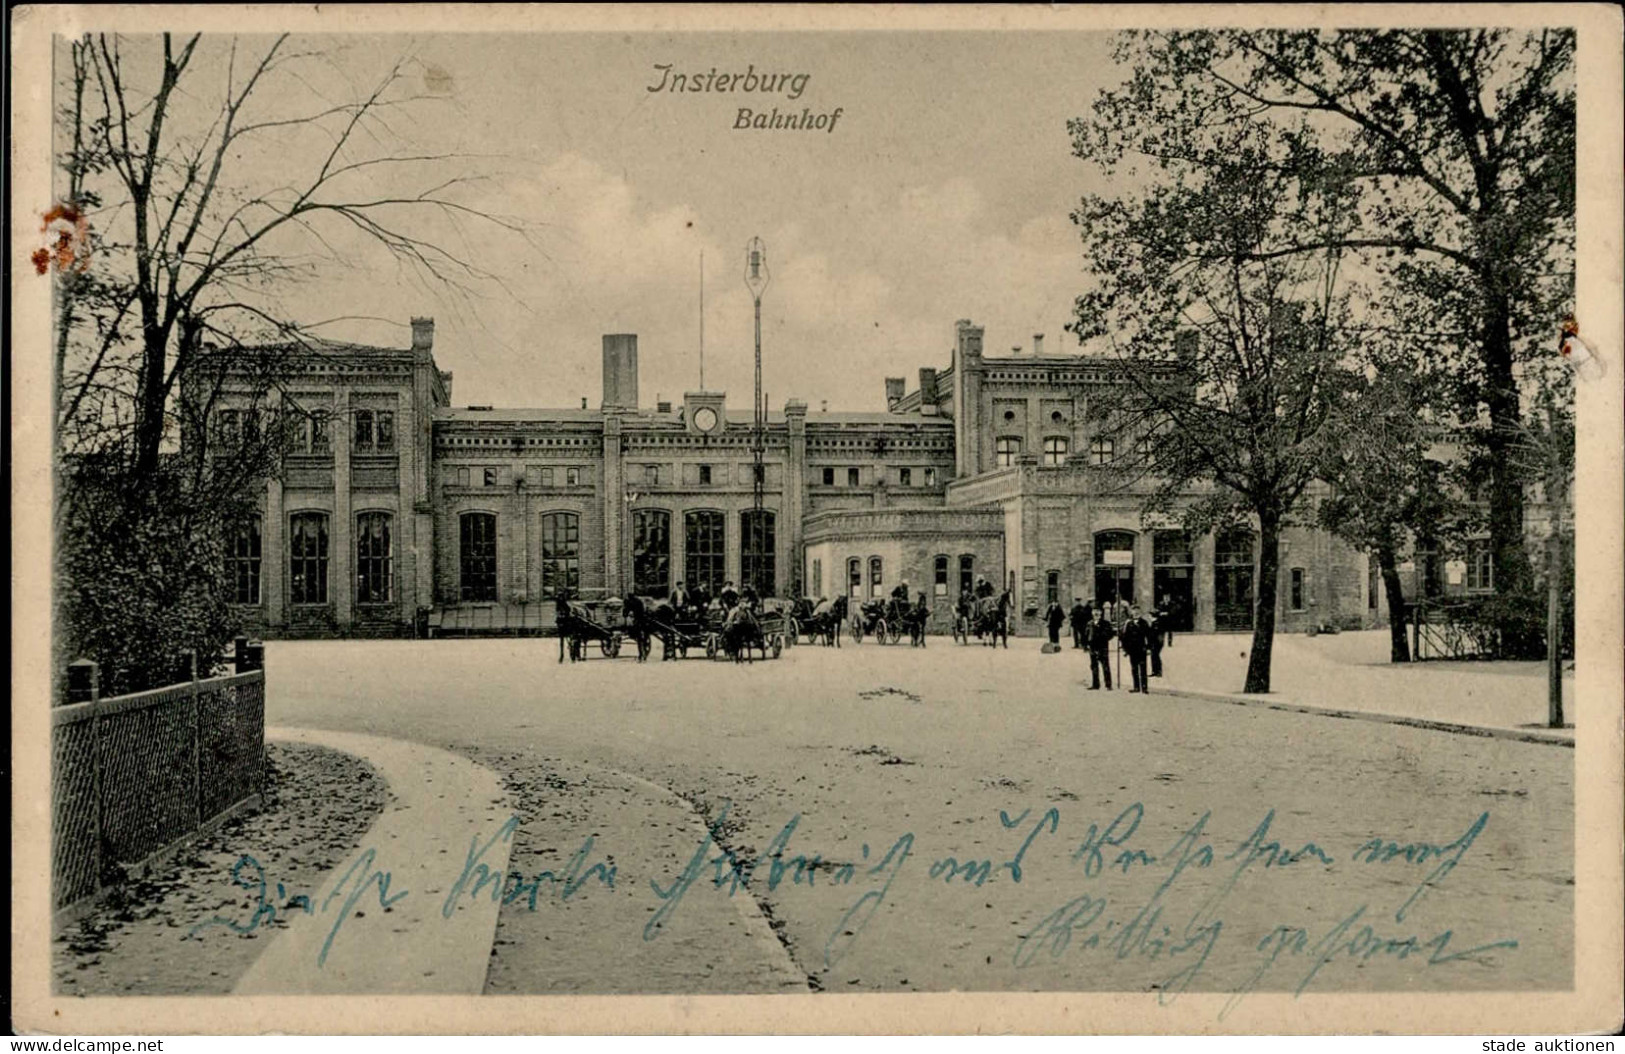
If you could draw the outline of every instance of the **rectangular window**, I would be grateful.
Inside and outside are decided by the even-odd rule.
[[[1301,568],[1292,568],[1290,574],[1290,599],[1291,609],[1295,611],[1303,611],[1305,596],[1305,570]]]
[[[485,468],[483,471],[483,484],[487,487],[493,487],[498,485],[499,479],[499,470],[495,468]]]
[[[574,467],[566,469],[566,485],[571,486],[579,485],[580,481],[580,469]]]
[[[863,585],[862,563],[860,558],[854,557],[848,560],[847,568],[848,572],[848,583],[849,595],[854,599],[861,598]]]
[[[1494,569],[1492,548],[1487,541],[1476,541],[1469,543],[1466,573],[1466,587],[1467,591],[1484,592],[1494,590],[1493,573]]]
[[[216,412],[214,435],[216,443],[224,447],[235,447],[241,442],[241,416],[240,411],[233,409],[223,409]]]
[[[1097,438],[1091,439],[1090,454],[1091,463],[1095,465],[1104,465],[1113,461],[1115,454],[1115,442],[1111,438]]]
[[[997,437],[995,462],[998,467],[1009,467],[1014,464],[1014,458],[1021,453],[1022,442],[1019,437]]]
[[[1138,440],[1136,447],[1136,457],[1143,466],[1152,466],[1156,464],[1155,447],[1152,437],[1143,437]]]
[[[741,513],[741,583],[751,585],[761,597],[776,595],[776,526],[774,513],[769,510],[747,510]]]
[[[306,415],[296,415],[291,417],[291,447],[293,452],[305,454],[325,454],[330,452],[328,425],[328,416],[326,411],[318,410]]]
[[[1051,570],[1046,573],[1046,604],[1053,604],[1059,603],[1060,597],[1060,572],[1056,570]]]
[[[354,435],[353,452],[371,452],[374,447],[374,418],[373,411],[366,409],[359,409],[354,412]]]
[[[646,465],[644,468],[645,485],[650,486],[658,486],[660,481],[659,476],[659,465]]]
[[[638,509],[633,512],[633,588],[635,595],[665,597],[670,593],[670,513],[664,510]]]
[[[904,467],[899,469],[899,482],[901,486],[912,486],[912,470],[908,467]]]
[[[552,599],[562,587],[574,591],[580,589],[579,517],[576,513],[557,512],[544,514],[541,518],[542,591],[545,598]]]
[[[391,538],[389,513],[369,512],[358,515],[356,530],[357,556],[357,602],[363,604],[388,603],[392,598]]]
[[[711,485],[712,481],[712,467],[708,464],[703,464],[699,466],[699,483],[702,485]]]
[[[927,487],[934,487],[936,484],[936,471],[934,467],[925,467],[924,474],[923,485]]]
[[[395,416],[393,411],[380,410],[376,412],[376,432],[377,450],[381,453],[395,452]]]
[[[811,596],[816,598],[822,596],[822,566],[821,559],[815,558],[812,562],[812,569]]]
[[[1044,441],[1043,463],[1047,466],[1059,466],[1064,462],[1069,453],[1069,439],[1065,437],[1047,437]]]
[[[869,565],[870,579],[870,598],[880,598],[883,594],[883,564],[880,556],[870,557]]]
[[[550,487],[554,486],[554,469],[550,467],[544,467],[540,469],[540,485],[544,487]]]
[[[947,597],[949,581],[949,558],[945,555],[939,555],[934,558],[933,585],[933,595],[938,598]]]
[[[847,469],[847,486],[852,487],[858,487],[860,484],[860,468],[852,467]]]
[[[290,518],[290,601],[297,605],[313,605],[326,604],[328,600],[328,519],[325,513],[298,513]]]
[[[685,541],[684,563],[685,579],[690,589],[702,587],[713,596],[719,595],[725,583],[725,518],[722,512],[707,510],[698,510],[686,513],[684,519]]]
[[[261,523],[259,517],[253,516],[238,527],[231,537],[228,553],[228,580],[231,584],[233,602],[237,604],[256,605],[260,603],[261,553]]]
[[[824,467],[822,470],[822,481],[824,486],[835,486],[835,469],[832,467]]]
[[[974,556],[967,554],[960,556],[959,571],[960,593],[966,593],[972,592],[974,585],[974,569],[975,563]]]
[[[459,487],[469,487],[471,484],[470,468],[466,467],[459,467],[456,471],[456,482]]]
[[[467,602],[490,602],[497,600],[497,568],[496,517],[489,513],[464,513],[460,519],[459,548],[460,600]]]

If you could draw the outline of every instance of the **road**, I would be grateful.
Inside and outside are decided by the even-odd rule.
[[[553,640],[282,642],[268,645],[269,724],[394,736],[449,749],[494,768],[505,780],[520,822],[511,863],[538,896],[515,880],[501,913],[485,990],[506,993],[1028,990],[1206,991],[1557,990],[1573,984],[1573,749],[1163,696],[1089,690],[1082,652],[1043,656],[1031,640],[998,651],[933,639],[926,647],[791,648],[781,660],[745,665],[596,659],[560,666]]]

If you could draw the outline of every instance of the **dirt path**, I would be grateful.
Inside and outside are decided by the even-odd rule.
[[[391,798],[388,788],[366,763],[349,755],[310,745],[272,742],[267,748],[270,771],[262,811],[233,821],[190,846],[156,874],[111,893],[103,904],[56,936],[53,945],[53,988],[61,995],[196,995],[229,993],[282,923],[240,936],[225,926],[210,926],[193,933],[198,924],[215,915],[245,920],[253,914],[254,892],[233,882],[232,871],[244,853],[250,853],[287,888],[311,888],[355,847]],[[244,867],[239,881],[249,883],[253,870]]]

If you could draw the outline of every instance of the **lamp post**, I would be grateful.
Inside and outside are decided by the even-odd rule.
[[[751,583],[759,596],[762,592],[760,547],[765,539],[763,516],[765,477],[764,457],[765,445],[765,410],[762,391],[761,298],[770,280],[764,242],[758,237],[754,237],[747,243],[745,282],[754,299],[754,359],[755,373],[752,445],[753,461],[753,499],[751,529],[745,543],[756,546],[758,552]]]

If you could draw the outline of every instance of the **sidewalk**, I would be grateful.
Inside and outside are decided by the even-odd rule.
[[[1547,729],[1547,684],[1545,663],[1434,661],[1394,665],[1388,661],[1389,633],[1386,629],[1316,636],[1278,634],[1274,641],[1269,695],[1242,694],[1252,637],[1247,634],[1179,634],[1163,653],[1164,677],[1152,680],[1153,691],[1409,724],[1534,741],[1573,744],[1576,719],[1573,671],[1566,669],[1563,677],[1565,729]]]
[[[265,874],[271,890],[265,899],[288,924],[272,923],[273,940],[235,987],[236,995],[439,994],[479,995],[483,990],[499,908],[489,889],[475,897],[471,883],[448,917],[442,915],[443,902],[464,868],[473,838],[490,845],[479,859],[497,876],[505,876],[511,841],[499,836],[512,811],[497,774],[460,756],[415,743],[360,734],[267,727],[266,738],[318,744],[363,758],[385,779],[394,797],[351,855],[323,876],[319,889],[276,889],[277,875]],[[308,896],[309,911],[287,908],[290,899]]]

